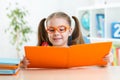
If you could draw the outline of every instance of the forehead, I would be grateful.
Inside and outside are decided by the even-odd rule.
[[[53,18],[49,20],[48,19],[47,26],[54,26],[65,25],[69,25],[68,21],[64,18]]]

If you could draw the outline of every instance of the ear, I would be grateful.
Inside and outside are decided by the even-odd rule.
[[[71,27],[69,30],[69,36],[71,36],[72,32],[73,32]]]

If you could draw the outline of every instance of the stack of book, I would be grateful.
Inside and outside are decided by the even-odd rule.
[[[0,74],[15,74],[19,71],[20,67],[20,59],[14,58],[0,58]]]

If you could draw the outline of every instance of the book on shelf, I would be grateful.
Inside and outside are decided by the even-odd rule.
[[[113,66],[117,66],[120,65],[120,45],[115,44],[113,45],[112,46],[112,50],[111,50],[113,54]]]
[[[120,65],[120,47],[118,47],[117,49],[116,47],[116,52],[118,63],[119,67]]]
[[[113,66],[117,66],[118,64],[118,62],[116,52],[116,45],[112,45],[112,50],[111,50],[113,54]]]
[[[96,29],[97,35],[96,36],[100,38],[103,38],[105,34],[104,33],[104,14],[103,13],[99,13],[97,14],[96,15]]]
[[[120,39],[120,22],[112,22],[111,25],[111,37],[116,39]]]

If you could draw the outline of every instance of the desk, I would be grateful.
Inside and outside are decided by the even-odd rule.
[[[64,69],[36,69],[32,70],[34,69],[20,70],[20,72],[16,75],[11,75],[13,76],[8,75],[6,76],[2,75],[0,76],[0,80],[120,80],[120,65],[119,67],[117,66],[111,66],[109,67],[102,68],[96,67],[98,68],[94,67],[82,67],[78,68]]]

